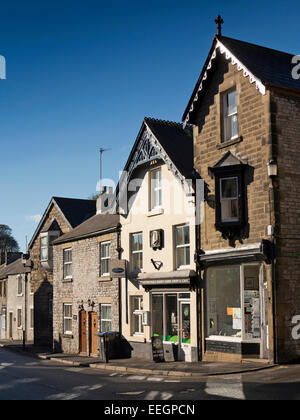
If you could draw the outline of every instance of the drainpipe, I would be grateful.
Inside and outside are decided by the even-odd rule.
[[[120,335],[122,338],[122,279],[120,278],[118,278],[118,297],[119,319],[119,329]],[[117,245],[118,259],[121,260],[122,258],[122,254],[123,250],[121,247],[121,224],[118,225],[117,234]]]

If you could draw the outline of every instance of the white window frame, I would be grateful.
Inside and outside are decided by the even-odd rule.
[[[104,332],[102,326],[102,322],[110,322],[111,327],[112,329],[112,304],[108,303],[101,303],[100,306],[100,331],[103,332]],[[104,307],[110,307],[111,309],[111,317],[110,319],[106,318],[104,319],[102,316],[103,312],[102,308]]]
[[[235,222],[239,221],[239,178],[237,177],[222,177],[224,178],[220,178],[220,205],[221,221],[222,223],[226,223]],[[227,219],[223,219],[222,214],[222,201],[234,201],[236,200],[237,201],[238,211],[238,217],[236,218]],[[232,179],[236,180],[236,190],[237,192],[236,197],[224,198],[223,199],[222,192],[223,194],[222,187],[222,181],[225,180],[230,180]]]
[[[40,239],[40,261],[43,262],[48,262],[48,261],[53,259],[52,250],[52,244],[50,244],[50,237],[54,237],[53,241],[54,240],[60,236],[60,232],[58,231],[50,231],[42,233],[41,232]],[[42,258],[42,249],[47,249],[47,258]],[[42,240],[43,238],[47,238],[47,245],[42,245]]]
[[[143,314],[144,312],[142,308],[143,308],[143,296],[131,296],[131,311],[132,315],[131,326],[131,335],[134,336],[143,336],[145,335],[143,321]],[[139,331],[135,331],[134,327],[135,323],[134,321],[135,317],[138,317]],[[133,309],[134,307],[134,300],[138,298],[139,305],[139,309],[135,310]]]
[[[238,133],[234,137],[232,134],[232,119],[236,114],[237,118],[237,125],[238,123],[238,115],[237,94],[237,90],[238,89],[234,88],[222,93],[223,118],[223,142],[225,142],[233,140],[238,138],[239,137]],[[229,113],[228,108],[228,94],[235,92],[236,96],[236,109],[233,113]],[[227,124],[231,124],[230,128],[231,136],[230,138],[226,138],[227,128],[228,128]]]
[[[160,209],[162,206],[162,168],[160,167],[154,169],[150,171],[150,211],[157,210],[155,209]],[[157,184],[156,173],[160,174],[158,185]]]
[[[135,272],[136,272],[143,269],[143,232],[138,232],[130,234],[130,243],[131,257],[131,261],[132,271]],[[141,235],[142,239],[142,249],[140,250],[133,250],[133,237],[137,235]],[[142,260],[141,267],[136,268],[133,264],[134,264],[133,254],[134,256],[136,254],[140,254],[142,255],[141,262]]]
[[[109,265],[110,267],[110,262],[111,258],[110,251],[111,241],[107,241],[105,242],[101,242],[100,245],[100,273],[101,277],[108,276],[110,276],[110,272],[103,272],[103,261],[109,261]],[[102,254],[102,246],[104,246],[105,245],[109,245],[108,250],[109,248],[109,256],[107,257],[103,257]]]
[[[191,263],[191,231],[190,226],[187,222],[186,224],[174,226],[174,238],[175,258],[175,262],[176,268],[177,270],[189,268]],[[177,245],[177,229],[186,227],[187,225],[189,229],[189,244]],[[189,248],[190,259],[190,263],[186,265],[182,265],[180,266],[178,265],[178,261],[177,250],[181,248]]]
[[[74,333],[72,332],[73,326],[73,307],[72,303],[63,303],[63,334],[66,335],[71,335]],[[66,306],[71,307],[71,316],[65,316],[65,308],[68,307]],[[71,329],[70,331],[66,329],[65,322],[67,320],[71,321]]]
[[[65,276],[65,266],[67,265],[71,266],[71,274],[72,272],[72,267],[73,261],[72,248],[67,248],[63,250],[63,277],[65,280],[70,279],[72,279],[72,274],[67,276]],[[66,262],[65,259],[65,253],[69,251],[71,251],[71,260],[70,262]]]
[[[23,277],[20,275],[18,275],[17,278],[18,281],[17,286],[17,295],[18,297],[22,297],[23,295]]]
[[[23,328],[23,312],[22,307],[18,307],[17,310],[17,328],[18,330],[22,330]],[[20,319],[19,318],[19,313],[20,315]],[[20,321],[20,322],[19,324],[19,319]]]

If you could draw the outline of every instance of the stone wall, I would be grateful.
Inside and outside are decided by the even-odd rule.
[[[82,307],[88,315],[93,312],[97,313],[97,329],[100,333],[100,304],[112,304],[112,331],[119,331],[119,290],[118,279],[112,279],[100,276],[100,242],[111,241],[110,256],[114,259],[118,259],[117,244],[117,232],[110,234],[72,242],[67,244],[54,246],[54,320],[53,324],[54,336],[54,347],[56,351],[61,351],[74,354],[79,352],[80,338],[80,315],[79,313]],[[63,303],[72,303],[72,314],[73,318],[71,335],[65,335],[63,325]],[[72,279],[63,280],[63,249],[72,248]],[[90,353],[89,323],[87,323],[87,344],[86,353]],[[95,306],[89,306],[88,301],[95,303]]]
[[[30,249],[30,257],[33,263],[33,267],[31,273],[31,290],[34,295],[34,317],[35,321],[34,330],[34,339],[36,345],[52,345],[53,334],[52,327],[53,321],[52,312],[53,290],[53,272],[42,267],[40,260],[41,251],[40,248],[40,235],[37,236]],[[54,220],[56,220],[63,234],[70,231],[70,226],[55,205],[51,206],[49,213],[44,223],[41,227],[39,233],[47,231],[50,227]]]

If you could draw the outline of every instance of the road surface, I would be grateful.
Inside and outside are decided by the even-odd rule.
[[[253,373],[204,377],[200,379],[174,379],[163,377],[104,372],[90,368],[74,368],[57,362],[40,360],[9,351],[5,349],[0,349],[0,400],[109,400],[166,401],[179,400],[183,401],[196,400],[215,400],[224,399],[243,400],[264,399],[273,400],[300,399],[300,366],[278,367]]]

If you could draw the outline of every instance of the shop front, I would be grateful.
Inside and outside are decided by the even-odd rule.
[[[204,353],[204,359],[240,360],[244,358],[254,358],[269,359],[269,297],[266,271],[267,267],[260,252],[254,253],[250,259],[250,254],[242,256],[237,252],[236,258],[226,258],[226,253],[212,264],[206,260],[204,297],[205,303],[204,324],[205,328]]]
[[[161,279],[161,281],[148,279],[140,280],[149,296],[150,323],[149,328],[150,337],[161,337],[165,352],[165,356],[178,361],[193,362],[198,361],[197,330],[197,294],[195,289],[194,280],[189,277],[181,280],[168,279]]]

